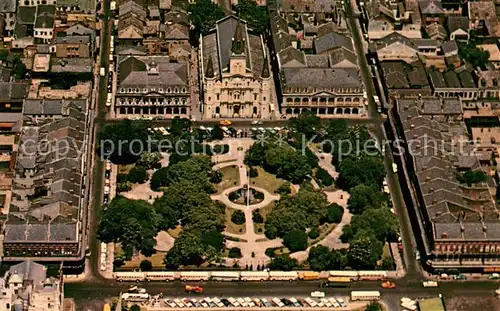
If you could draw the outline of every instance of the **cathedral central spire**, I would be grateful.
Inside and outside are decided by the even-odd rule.
[[[245,41],[243,33],[243,27],[239,18],[238,17],[237,27],[236,25],[235,33],[233,37],[232,46],[231,50],[233,55],[241,55],[245,53]]]

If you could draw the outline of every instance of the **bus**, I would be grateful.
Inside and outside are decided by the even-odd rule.
[[[383,281],[387,279],[387,272],[385,271],[380,271],[372,270],[370,271],[359,271],[359,280],[372,280]]]
[[[208,281],[210,277],[210,272],[189,271],[185,271],[180,273],[180,280],[185,281]]]
[[[265,271],[242,271],[240,274],[241,280],[244,281],[264,281],[269,279],[269,272]]]
[[[175,279],[175,274],[174,272],[162,271],[152,271],[150,272],[146,272],[146,277],[147,281],[174,281]]]
[[[121,295],[122,300],[134,302],[140,302],[149,300],[150,297],[149,294],[145,293],[125,293]]]
[[[379,300],[381,295],[379,291],[352,291],[351,294],[351,300],[354,301],[359,301],[357,300],[366,301]]]
[[[338,288],[349,287],[351,282],[352,281],[350,277],[329,277],[327,281],[322,283],[321,282],[321,287],[333,287]]]
[[[358,271],[353,271],[344,270],[340,271],[329,271],[329,275],[332,277],[349,277],[352,281],[357,280],[359,275]]]
[[[271,281],[280,280],[288,280],[290,281],[297,280],[298,276],[298,272],[296,271],[271,271],[270,270],[269,275]]]
[[[137,281],[137,282],[146,280],[145,279],[145,273],[143,272],[116,272],[115,275],[116,280],[119,281]]]
[[[211,279],[217,281],[239,281],[240,276],[240,272],[234,271],[213,271],[211,274]]]
[[[299,275],[299,279],[302,280],[318,280],[320,275],[319,276],[319,272],[314,272],[310,271],[308,272],[304,272]]]

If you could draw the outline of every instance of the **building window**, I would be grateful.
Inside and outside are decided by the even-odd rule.
[[[266,97],[263,97],[263,101],[266,101]]]
[[[220,95],[218,94],[216,94],[216,98],[218,102],[220,99]]]
[[[258,100],[257,99],[257,95],[258,94],[254,93],[254,101]]]

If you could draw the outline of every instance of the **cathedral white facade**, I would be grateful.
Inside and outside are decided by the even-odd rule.
[[[274,107],[272,99],[272,82],[267,55],[261,37],[249,34],[245,22],[233,16],[229,16],[218,21],[214,30],[202,38],[200,46],[200,74],[202,82],[202,102],[203,117],[207,119],[228,118],[248,118],[269,119],[274,112]]]

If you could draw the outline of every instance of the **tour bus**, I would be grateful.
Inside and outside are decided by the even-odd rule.
[[[315,272],[309,271],[311,272],[304,272],[299,275],[299,279],[302,280],[318,280],[320,276],[319,272]]]
[[[358,271],[359,276],[359,280],[375,280],[382,281],[387,279],[387,272],[385,271]]]
[[[124,293],[123,295],[122,293],[121,299],[127,301],[134,301],[138,302],[142,301],[146,301],[150,298],[149,294],[145,293]]]
[[[240,274],[241,280],[244,281],[264,281],[269,279],[269,272],[265,271],[242,271]]]
[[[121,281],[137,281],[137,282],[146,280],[145,279],[145,273],[143,272],[116,272],[115,275],[116,280]]]
[[[183,281],[208,281],[210,277],[210,272],[190,271],[185,271],[180,273],[180,279]]]
[[[322,287],[338,287],[336,288],[345,287],[349,287],[351,282],[351,278],[349,277],[329,277],[328,280],[320,285]]]
[[[271,271],[270,270],[269,275],[271,281],[280,280],[288,280],[290,281],[297,280],[298,276],[298,272],[296,271]]]
[[[146,275],[146,279],[149,281],[174,281],[175,279],[175,272],[161,271],[153,271],[151,272],[147,272]]]
[[[329,271],[329,275],[332,277],[349,277],[352,281],[357,280],[359,275],[358,271],[349,271],[346,270],[342,271]]]
[[[240,273],[236,271],[213,271],[211,274],[211,279],[217,281],[239,281],[240,275]]]
[[[362,300],[363,301],[379,300],[381,295],[379,291],[352,291],[351,294],[351,300],[354,301]]]

